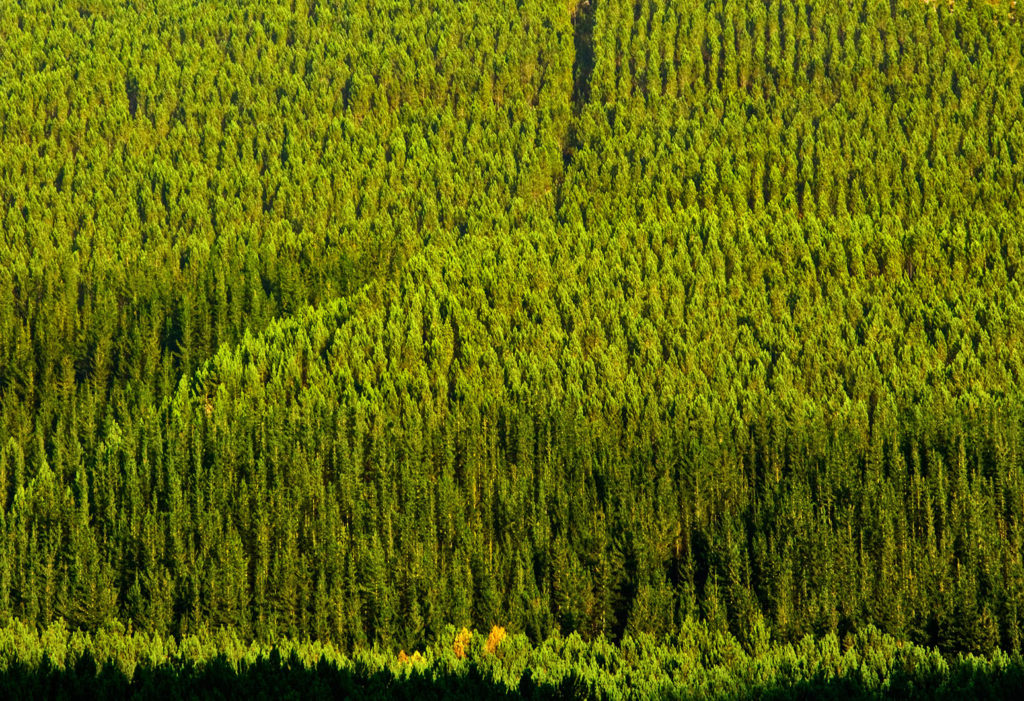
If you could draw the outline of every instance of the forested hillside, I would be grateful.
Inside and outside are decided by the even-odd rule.
[[[902,699],[1014,698],[1024,681],[1022,658],[998,652],[989,657],[963,656],[948,661],[938,652],[893,639],[870,626],[841,643],[835,635],[804,639],[796,646],[779,644],[764,635],[746,649],[734,637],[691,622],[684,623],[674,642],[658,642],[646,635],[613,643],[606,640],[584,641],[576,634],[552,637],[538,644],[495,627],[487,636],[447,627],[428,647],[411,655],[364,648],[348,655],[329,642],[280,639],[271,644],[242,641],[231,630],[173,638],[106,625],[93,633],[69,630],[61,622],[37,629],[16,621],[0,628],[0,691],[11,697],[166,698],[244,697],[248,699],[317,698],[421,699],[426,698],[465,699],[669,698],[700,699],[772,698],[874,699],[897,696]]]
[[[447,628],[504,626],[539,643],[555,633],[618,641],[647,633],[664,642],[696,623],[749,644],[767,627],[780,642],[868,629],[954,653],[1024,648],[1024,256],[1024,34],[1011,4],[981,2],[726,0],[523,2],[262,1],[22,2],[0,6],[0,618],[94,630],[117,621],[161,637],[224,627],[244,638],[310,637],[348,651],[374,645],[409,650],[437,641]]]

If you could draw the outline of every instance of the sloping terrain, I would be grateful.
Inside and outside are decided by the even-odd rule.
[[[191,25],[174,23],[176,4],[129,34],[124,12],[74,11],[64,32],[53,7],[43,28],[8,10],[9,44],[38,49],[34,64],[11,66],[4,131],[5,272],[0,272],[1,605],[14,616],[43,623],[59,616],[87,629],[115,617],[161,633],[225,625],[247,636],[307,635],[353,647],[377,643],[410,649],[452,624],[550,634],[671,636],[691,617],[744,638],[753,620],[766,620],[781,640],[879,627],[889,634],[953,651],[1019,650],[1024,629],[1024,431],[1020,223],[1024,102],[1020,25],[988,4],[724,2],[652,3],[593,0],[584,7],[378,3],[348,7],[214,3]],[[49,65],[63,40],[67,65]]]

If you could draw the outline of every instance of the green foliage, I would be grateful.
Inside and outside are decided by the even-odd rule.
[[[615,645],[600,637],[587,644],[575,634],[533,645],[522,635],[506,637],[493,647],[483,635],[447,628],[420,652],[395,654],[376,648],[347,655],[330,644],[283,639],[271,646],[242,641],[232,633],[203,631],[180,639],[105,627],[94,634],[71,632],[61,621],[40,630],[14,620],[0,629],[0,688],[9,695],[100,694],[122,698],[171,697],[218,694],[263,698],[357,695],[361,698],[415,698],[425,694],[450,698],[652,698],[721,699],[744,698],[875,698],[889,696],[912,699],[1009,697],[1024,680],[1024,658],[998,653],[989,657],[963,656],[947,660],[936,651],[898,641],[870,627],[841,645],[835,635],[802,639],[795,647],[765,640],[759,652],[747,653],[733,637],[687,621],[675,639],[658,644],[649,636],[627,637]]]
[[[43,627],[59,619],[89,636],[131,625],[150,641],[180,635],[190,646],[220,627],[248,640],[315,639],[365,672],[391,665],[367,648],[419,647],[457,627],[508,625],[525,663],[496,673],[507,690],[549,686],[571,693],[669,693],[685,684],[715,696],[766,685],[844,678],[856,690],[885,690],[905,658],[893,639],[988,656],[944,667],[935,653],[909,647],[940,684],[961,684],[973,664],[1000,666],[1024,641],[1024,376],[1021,209],[1024,178],[1024,40],[1012,6],[985,3],[728,1],[539,3],[245,2],[61,3],[44,0],[0,8],[0,612]],[[547,661],[608,650],[640,671],[628,689],[578,667],[555,674]],[[854,643],[883,661],[846,663],[839,638],[888,634]],[[773,660],[764,681],[752,674],[766,654]],[[684,638],[706,658],[667,647]],[[437,652],[427,670],[456,669]]]

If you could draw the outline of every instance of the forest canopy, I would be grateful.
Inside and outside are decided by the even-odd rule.
[[[311,638],[347,652],[374,645],[413,651],[455,628],[504,626],[539,645],[556,633],[592,640],[668,640],[697,625],[749,645],[763,625],[782,643],[872,630],[951,653],[1020,652],[1024,642],[1024,235],[1024,37],[1013,3],[791,0],[398,2],[25,0],[0,5],[0,619],[94,632],[119,623],[160,637],[223,628],[247,639]]]

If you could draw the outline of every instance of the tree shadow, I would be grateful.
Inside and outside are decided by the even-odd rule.
[[[113,664],[99,665],[87,651],[71,666],[64,668],[53,665],[45,656],[40,664],[13,662],[0,673],[0,698],[92,700],[98,699],[214,699],[254,701],[260,699],[514,699],[523,697],[517,689],[510,689],[484,677],[477,665],[470,665],[461,673],[446,672],[437,668],[412,669],[406,674],[397,675],[389,669],[371,669],[357,661],[352,667],[340,667],[326,660],[309,667],[294,654],[284,659],[275,653],[251,663],[242,661],[235,665],[223,654],[202,663],[170,663],[155,665],[139,664],[130,677]],[[528,697],[541,699],[576,698],[553,686],[536,686]]]
[[[616,690],[602,688],[577,669],[568,673],[557,683],[537,682],[529,669],[513,688],[487,677],[481,667],[472,663],[457,671],[443,670],[439,666],[418,668],[397,674],[391,669],[372,669],[359,660],[349,667],[340,667],[326,660],[309,667],[294,653],[286,659],[274,653],[257,661],[234,664],[223,655],[201,663],[140,664],[130,677],[113,664],[99,665],[88,652],[67,668],[55,666],[45,656],[39,664],[13,662],[0,672],[0,698],[19,699],[241,699],[248,701],[263,699],[546,699],[631,698],[674,699],[865,699],[872,698],[929,699],[1018,698],[1024,686],[1024,664],[1018,662],[994,672],[984,672],[969,661],[952,662],[944,672],[931,668],[915,673],[895,672],[881,688],[876,680],[854,672],[838,677],[769,684],[729,683],[690,690],[648,684],[640,677],[620,679]]]

